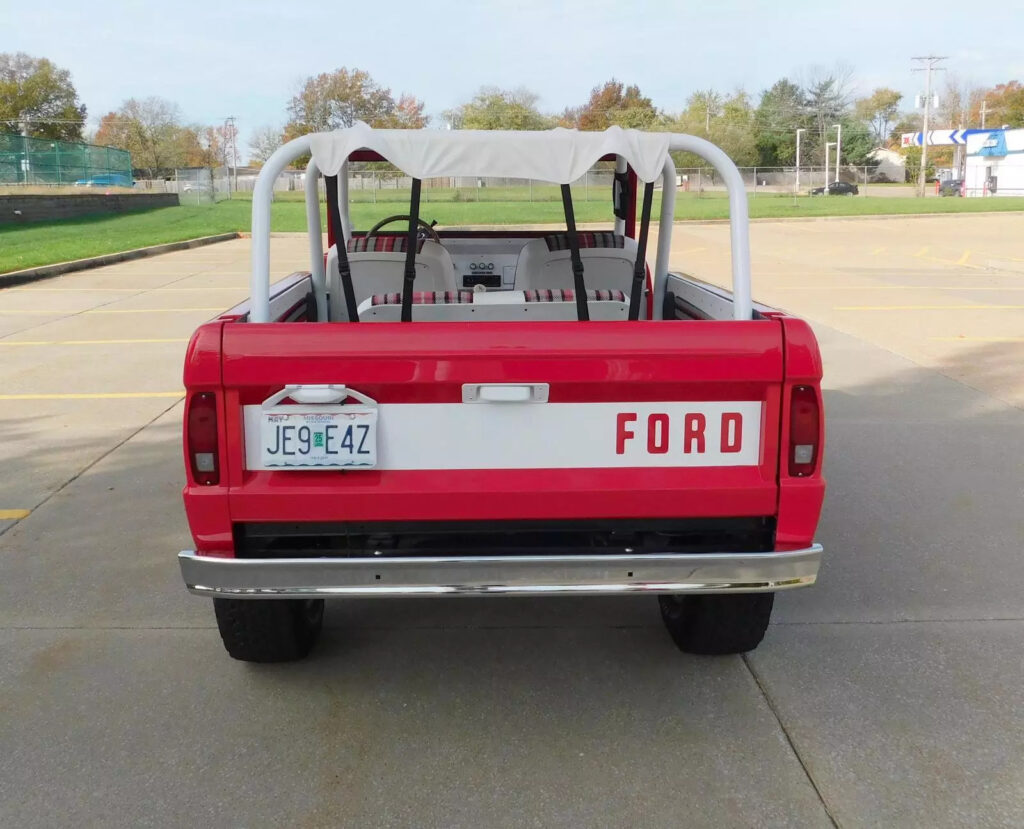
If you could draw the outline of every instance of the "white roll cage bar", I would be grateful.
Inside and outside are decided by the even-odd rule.
[[[729,196],[733,314],[735,320],[752,319],[748,205],[742,177],[732,160],[718,147],[704,139],[686,134],[671,134],[668,150],[691,152],[708,161],[723,178]],[[253,193],[250,304],[249,322],[270,322],[270,215],[274,181],[290,163],[311,151],[311,136],[306,135],[286,143],[271,155],[259,173]],[[323,251],[318,185],[319,172],[312,157],[306,167],[305,195],[310,255],[310,266],[319,319],[326,318],[326,278]],[[669,157],[664,164],[661,210],[654,280],[654,319],[661,318],[667,279],[676,193],[675,168]],[[345,241],[352,237],[348,208],[347,161],[338,173],[339,205]],[[619,157],[616,169],[625,168],[625,162]],[[616,220],[616,233],[622,230],[621,220]]]

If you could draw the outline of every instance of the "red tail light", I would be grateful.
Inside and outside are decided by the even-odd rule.
[[[795,386],[792,391],[790,412],[789,471],[790,476],[802,477],[810,475],[815,471],[819,456],[820,416],[818,398],[814,388],[809,386]]]
[[[193,478],[199,485],[215,485],[219,483],[219,467],[218,432],[216,398],[213,393],[206,392],[193,395],[189,402],[187,417],[187,441],[189,461]]]

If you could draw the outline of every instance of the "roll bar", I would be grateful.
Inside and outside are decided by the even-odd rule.
[[[752,319],[748,204],[742,178],[734,163],[721,149],[705,139],[685,134],[671,134],[668,150],[692,152],[710,163],[721,176],[726,185],[729,199],[733,304],[734,320]],[[311,136],[305,135],[286,143],[271,155],[258,175],[253,194],[251,272],[250,285],[250,322],[269,322],[270,250],[270,214],[274,182],[289,164],[311,151]],[[662,200],[654,278],[654,318],[661,317],[667,280],[676,192],[674,164],[670,158],[664,162]],[[324,272],[318,187],[319,172],[312,158],[307,166],[305,186],[311,273],[320,318],[324,318],[326,303],[326,277]],[[348,213],[347,163],[339,175],[339,195],[345,233],[351,235]]]

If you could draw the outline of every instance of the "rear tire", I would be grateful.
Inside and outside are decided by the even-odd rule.
[[[766,593],[687,595],[667,595],[659,597],[662,619],[675,644],[685,653],[708,655],[721,655],[742,653],[755,649],[762,640],[769,624],[775,593]]]
[[[297,660],[305,657],[318,639],[322,628],[324,608],[324,600],[246,600],[217,598],[213,600],[218,627],[224,645],[230,656],[239,660],[258,663],[271,663]]]

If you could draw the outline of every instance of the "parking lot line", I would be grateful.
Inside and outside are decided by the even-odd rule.
[[[877,286],[861,285],[803,285],[799,286],[777,286],[772,290],[783,291],[845,291],[862,290],[871,291],[898,290],[924,290],[947,291],[1024,291],[1024,286],[976,286],[966,285],[954,286],[888,285]]]
[[[987,337],[974,337],[963,336],[959,337],[929,337],[929,341],[950,342],[977,342],[1000,343],[1024,343],[1024,337],[1016,337],[1012,336],[1002,337],[997,336]]]
[[[171,391],[169,392],[120,392],[98,393],[36,393],[14,394],[0,394],[0,401],[37,400],[81,400],[104,399],[137,399],[160,398],[179,398],[184,396],[185,391]]]
[[[76,312],[72,311],[32,309],[0,309],[0,315],[26,315],[69,316],[83,314],[130,314],[155,313],[217,312],[225,310],[220,306],[213,307],[167,308],[121,309],[108,309],[104,308],[88,309]]]
[[[19,287],[4,289],[9,292],[42,293],[59,293],[72,292],[79,293],[102,292],[143,293],[158,292],[207,292],[213,290],[243,290],[243,288],[224,287],[220,288],[198,287],[152,287],[136,286],[134,287],[63,287],[49,288]]]
[[[33,341],[12,341],[0,340],[0,346],[44,346],[67,345],[77,346],[86,345],[127,344],[181,343],[189,342],[187,338],[151,338],[147,339],[107,339],[85,340],[55,340]]]
[[[906,311],[929,310],[969,310],[973,311],[984,310],[1019,310],[1024,309],[1024,305],[901,305],[883,306],[838,306],[831,309],[837,311]]]
[[[28,516],[32,511],[28,509],[0,509],[0,520],[19,520]]]

